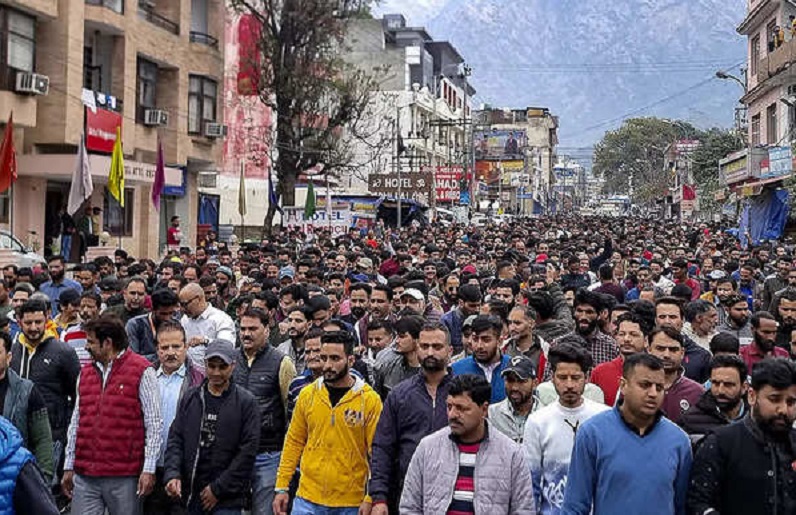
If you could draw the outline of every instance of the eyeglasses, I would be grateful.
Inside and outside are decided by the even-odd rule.
[[[180,302],[180,305],[183,309],[187,307],[193,302],[199,298],[199,296],[196,296],[191,299],[187,301],[183,302]]]

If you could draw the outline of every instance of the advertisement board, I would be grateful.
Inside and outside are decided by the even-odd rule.
[[[495,129],[487,131],[476,131],[474,134],[474,146],[475,158],[478,160],[513,160],[522,159],[524,150],[527,146],[527,138],[526,131],[522,130],[500,130]]]
[[[791,147],[773,147],[768,149],[769,161],[768,171],[764,176],[761,172],[761,178],[771,178],[783,176],[791,174],[793,170],[793,157]]]
[[[122,117],[121,113],[105,109],[97,108],[94,112],[91,108],[86,108],[86,146],[87,150],[96,152],[111,153],[116,139],[116,128],[122,126]]]
[[[501,161],[490,161],[480,160],[476,162],[476,176],[478,180],[491,184],[497,184],[502,176],[503,184],[507,185],[511,184],[513,174],[523,173],[525,169],[525,164],[523,160]]]
[[[299,227],[306,233],[310,233],[317,230],[327,230],[331,227],[333,235],[347,234],[348,228],[353,225],[353,216],[350,208],[334,208],[331,214],[331,218],[327,218],[327,210],[319,210],[309,219],[304,218],[304,207],[284,207],[283,224],[286,228],[294,228]]]
[[[468,183],[465,181],[463,185],[464,174],[463,167],[459,166],[438,166],[434,171],[435,176],[436,198],[438,202],[460,202],[461,198],[460,192],[468,192]]]

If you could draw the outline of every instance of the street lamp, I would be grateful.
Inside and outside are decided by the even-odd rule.
[[[747,90],[747,85],[745,81],[738,77],[721,70],[720,70],[715,73],[716,78],[724,80],[732,80],[736,82],[740,85],[746,95]]]

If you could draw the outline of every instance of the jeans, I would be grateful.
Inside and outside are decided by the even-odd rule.
[[[358,511],[359,507],[349,507],[337,508],[325,507],[308,501],[299,497],[296,497],[293,504],[292,515],[358,515]]]
[[[274,498],[274,492],[276,477],[281,456],[281,452],[266,452],[256,456],[253,474],[252,485],[252,515],[273,515],[272,505]]]

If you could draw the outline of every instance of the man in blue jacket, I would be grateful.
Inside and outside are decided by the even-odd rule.
[[[422,438],[448,425],[446,402],[450,380],[448,368],[452,354],[451,337],[445,325],[441,323],[428,323],[421,328],[417,350],[422,372],[398,384],[387,397],[376,430],[372,447],[371,474],[368,491],[373,500],[372,515],[397,514],[404,478],[414,451]]]
[[[614,515],[620,513],[643,513],[647,515],[684,515],[692,458],[689,438],[680,428],[664,417],[661,408],[663,403],[665,375],[662,361],[653,355],[640,353],[625,358],[620,386],[622,399],[614,409],[592,416],[577,431],[570,464],[562,513],[569,515]]]
[[[498,317],[487,315],[478,315],[471,325],[473,333],[472,342],[472,355],[453,364],[452,368],[454,375],[475,374],[485,378],[492,385],[492,393],[490,404],[499,402],[506,398],[504,381],[501,373],[508,366],[510,359],[507,355],[503,355],[500,350],[503,323]]]
[[[54,501],[41,473],[36,464],[33,454],[23,447],[23,440],[21,434],[7,419],[0,417],[0,503],[3,513],[34,513],[38,515],[55,515],[59,513]]]

